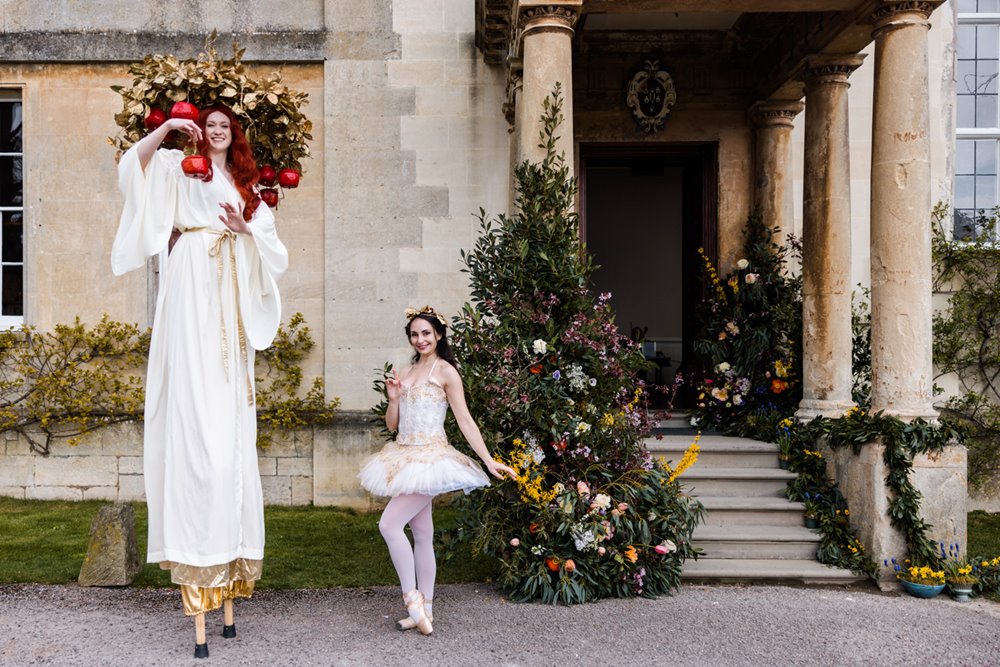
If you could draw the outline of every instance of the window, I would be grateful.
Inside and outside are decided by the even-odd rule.
[[[23,227],[24,210],[23,189],[22,108],[20,91],[0,90],[0,327],[6,328],[23,323],[24,307],[24,272]]]
[[[1000,200],[998,182],[1000,155],[1000,121],[998,117],[998,73],[1000,69],[1000,0],[957,0],[958,26],[956,42],[957,59],[956,64],[957,121],[954,196],[954,238],[962,240],[974,239],[982,230],[981,220],[992,215]]]

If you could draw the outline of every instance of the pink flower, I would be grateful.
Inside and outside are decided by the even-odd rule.
[[[597,549],[598,554],[602,556],[605,555],[606,551],[605,547],[602,546]]]
[[[585,481],[581,480],[577,484],[577,492],[581,495],[589,495],[590,491],[589,485]]]
[[[519,539],[517,538],[512,538],[510,541],[510,545],[513,547],[518,547],[520,543]]]
[[[758,274],[752,273],[748,273],[745,277],[745,282],[748,284],[754,284],[759,278]]]
[[[655,546],[654,549],[658,554],[663,555],[673,552],[677,550],[675,543],[670,540],[665,540],[660,544]]]
[[[627,503],[622,502],[618,504],[617,508],[620,513],[625,513],[628,508],[629,507]]]

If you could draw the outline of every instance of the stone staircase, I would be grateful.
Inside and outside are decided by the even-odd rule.
[[[776,445],[743,438],[706,435],[699,440],[701,450],[697,462],[682,475],[682,481],[690,493],[702,502],[706,510],[704,522],[696,528],[692,540],[706,553],[697,561],[686,561],[682,573],[684,581],[741,582],[790,582],[808,584],[848,584],[866,580],[846,570],[829,567],[814,560],[820,540],[818,532],[805,528],[803,518],[804,504],[786,500],[784,489],[794,474],[778,468]],[[646,440],[646,448],[656,457],[662,456],[676,465],[695,437],[691,434],[667,434],[659,438],[651,437]],[[673,429],[667,428],[659,431],[668,433]]]

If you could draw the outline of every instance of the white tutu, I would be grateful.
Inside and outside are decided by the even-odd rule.
[[[433,378],[436,360],[425,382],[411,387],[402,387],[399,408],[399,427],[396,441],[388,443],[381,451],[368,458],[362,465],[358,478],[365,489],[377,496],[393,497],[402,494],[436,495],[461,489],[466,492],[489,485],[489,479],[477,462],[457,450],[448,443],[444,428],[448,405],[446,392]]]
[[[378,496],[392,497],[403,494],[437,495],[458,490],[466,492],[489,485],[489,479],[480,466],[473,460],[460,452],[446,442],[440,441],[434,444],[408,445],[390,441],[383,450],[365,460],[358,476],[362,486],[372,494]]]

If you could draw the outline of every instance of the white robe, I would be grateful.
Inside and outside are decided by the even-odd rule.
[[[149,516],[147,560],[171,567],[178,563],[189,567],[175,568],[174,583],[207,586],[206,576],[192,576],[202,567],[217,587],[220,567],[241,559],[262,561],[264,542],[263,501],[256,454],[256,410],[251,400],[254,351],[270,346],[280,322],[281,303],[275,282],[287,268],[287,251],[276,235],[273,213],[261,202],[249,223],[251,235],[240,234],[231,242],[219,235],[226,229],[219,217],[224,200],[239,206],[243,203],[235,187],[218,170],[210,184],[182,175],[180,151],[157,150],[143,172],[134,148],[124,154],[119,165],[119,187],[126,199],[112,252],[112,270],[117,275],[142,267],[150,256],[161,256],[161,277],[147,371],[144,438],[144,477]],[[168,257],[166,251],[172,228],[184,230]],[[241,355],[238,317],[245,327],[246,364]],[[232,285],[230,248],[234,246],[238,290]],[[209,255],[215,246],[222,258]]]

